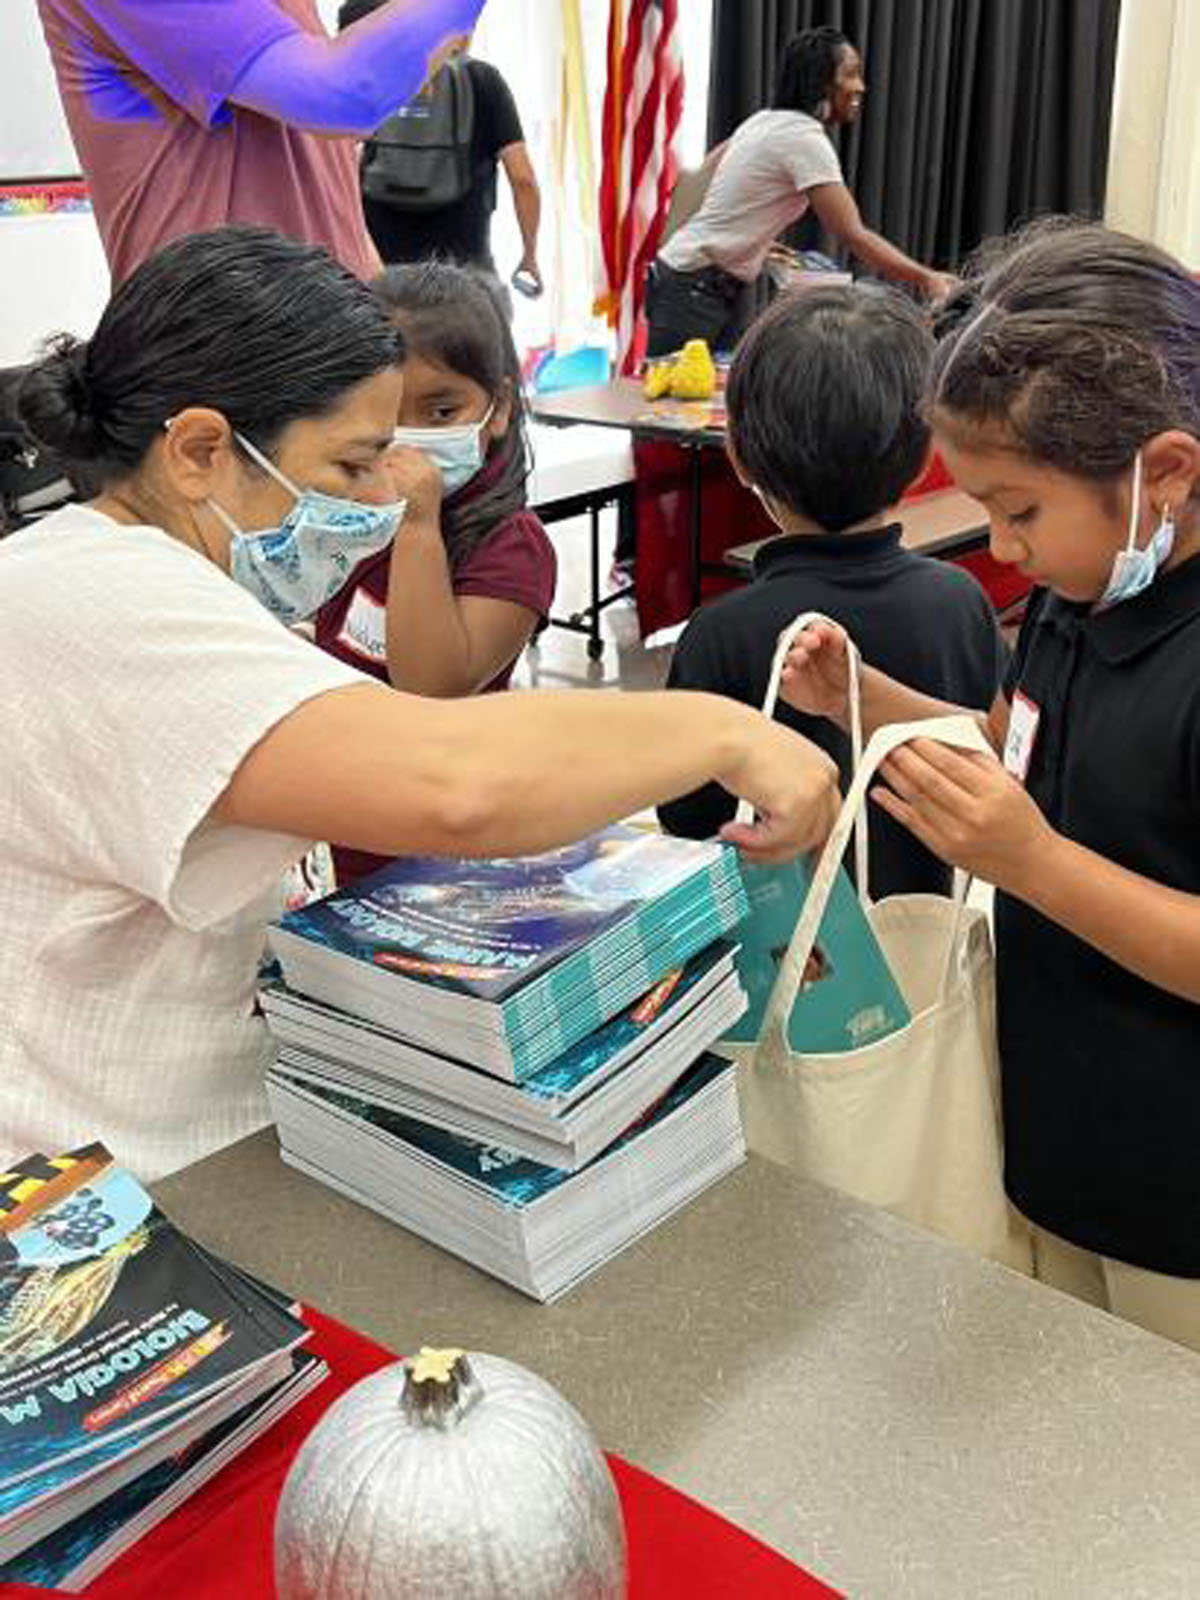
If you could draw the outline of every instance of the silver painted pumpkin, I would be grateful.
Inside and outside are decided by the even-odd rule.
[[[606,1464],[580,1415],[546,1382],[514,1363],[491,1355],[423,1350],[417,1358],[379,1370],[357,1384],[330,1408],[299,1451],[284,1485],[275,1524],[275,1572],[279,1600],[616,1600],[626,1592],[624,1530],[618,1497]]]

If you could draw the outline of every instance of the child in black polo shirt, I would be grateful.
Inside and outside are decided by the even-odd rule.
[[[995,698],[1005,658],[990,605],[979,586],[965,571],[904,550],[893,508],[926,461],[931,433],[919,409],[934,344],[913,303],[891,289],[862,285],[809,290],[777,301],[744,337],[730,371],[727,392],[730,457],[741,480],[753,488],[784,533],[759,550],[753,584],[710,603],[693,617],[676,647],[668,685],[717,692],[754,706],[763,703],[777,636],[798,614],[814,609],[833,617],[849,631],[866,658],[931,695],[986,709]],[[946,890],[950,871],[902,827],[883,817],[872,830],[870,885],[873,894]],[[716,784],[660,807],[660,820],[671,833],[709,837],[734,816],[736,800]],[[781,705],[778,716],[820,745],[840,764],[844,788],[849,778],[849,741],[839,728]]]
[[[1150,246],[1091,224],[1035,228],[984,262],[970,314],[937,350],[929,409],[938,443],[956,480],[988,509],[992,552],[1042,585],[1023,627],[1014,664],[988,723],[1001,761],[917,742],[894,754],[877,802],[937,854],[995,884],[999,1014],[1009,1195],[1035,1226],[1039,1276],[1142,1324],[1200,1349],[1200,355],[1200,286],[1176,261]],[[816,627],[795,648],[785,678],[785,694],[807,712],[839,716],[845,680],[844,643],[834,630]],[[868,669],[863,678],[867,727],[945,709]]]

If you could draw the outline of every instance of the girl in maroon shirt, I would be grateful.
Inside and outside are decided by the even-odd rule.
[[[505,688],[519,654],[550,613],[557,571],[553,548],[539,519],[526,506],[528,455],[518,361],[506,318],[488,281],[470,269],[437,260],[389,268],[373,285],[404,337],[406,350],[396,448],[388,459],[397,494],[409,503],[393,545],[358,566],[345,588],[316,615],[316,639],[321,648],[404,691],[448,699]],[[377,858],[338,851],[334,854],[340,883],[353,880],[378,866]]]

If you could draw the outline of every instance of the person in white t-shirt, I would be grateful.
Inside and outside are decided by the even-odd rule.
[[[320,838],[371,851],[489,855],[542,851],[713,778],[754,803],[761,820],[728,834],[751,858],[780,859],[819,842],[836,812],[836,769],[814,746],[742,707],[712,695],[545,693],[440,701],[398,693],[316,649],[288,626],[310,617],[359,560],[404,531],[386,463],[402,389],[402,341],[377,298],[321,250],[260,229],[232,228],[181,239],[145,263],[117,290],[89,344],[63,339],[26,376],[16,403],[25,428],[100,487],[90,504],[66,507],[0,544],[0,1160],[102,1140],[142,1178],[152,1179],[239,1137],[268,1120],[262,1081],[270,1044],[254,1004],[256,974],[283,869]]]
[[[778,70],[773,107],[753,114],[706,161],[712,175],[700,207],[659,250],[647,284],[648,356],[676,351],[690,338],[704,337],[713,349],[731,349],[755,312],[758,281],[776,238],[812,208],[822,224],[862,263],[888,278],[913,284],[930,297],[942,297],[957,280],[917,263],[863,223],[826,130],[858,118],[865,90],[861,57],[847,38],[830,26],[800,32],[786,47]]]

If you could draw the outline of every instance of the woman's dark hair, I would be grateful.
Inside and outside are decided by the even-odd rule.
[[[373,290],[400,329],[407,350],[478,384],[491,398],[511,401],[510,422],[505,434],[489,444],[487,486],[452,498],[443,506],[442,531],[451,567],[457,567],[504,519],[527,504],[528,450],[520,365],[498,289],[478,271],[446,261],[432,259],[388,268],[373,284]]]
[[[849,38],[833,26],[822,26],[806,30],[795,36],[784,49],[777,70],[773,102],[774,109],[798,111],[816,115],[822,101],[829,101],[842,53],[850,44]]]
[[[932,338],[912,301],[898,292],[875,284],[806,289],[780,298],[751,326],[738,348],[727,381],[728,438],[741,467],[754,484],[777,503],[835,533],[871,517],[897,502],[923,466],[931,433],[919,410],[932,354]]]
[[[1095,224],[1054,217],[1034,224],[1004,240],[988,242],[968,267],[967,282],[938,345],[930,380],[929,414],[953,429],[956,419],[996,435],[996,443],[1074,476],[1105,482],[1126,472],[1147,438],[1176,427],[1200,437],[1200,284],[1173,258],[1153,245]]]
[[[135,472],[170,417],[190,405],[220,411],[231,427],[270,454],[289,422],[326,413],[349,388],[402,361],[403,341],[370,290],[323,251],[260,228],[231,227],[181,238],[150,258],[116,290],[88,343],[61,335],[26,375],[16,400],[20,420],[34,438],[101,487]]]

